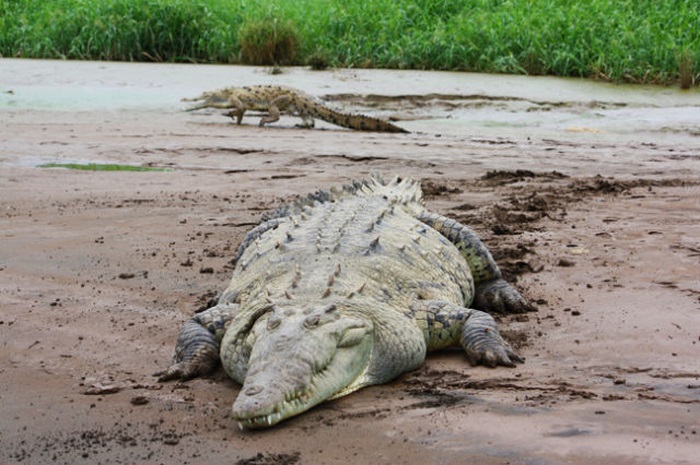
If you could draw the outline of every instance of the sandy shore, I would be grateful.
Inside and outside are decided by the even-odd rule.
[[[573,80],[417,72],[291,70],[275,76],[260,68],[84,63],[0,59],[0,256],[0,463],[9,463],[460,464],[692,464],[700,455],[700,210],[700,94],[666,89],[619,87]],[[459,350],[432,355],[423,367],[386,385],[369,388],[321,406],[265,432],[240,432],[228,413],[239,388],[221,374],[184,383],[157,384],[151,374],[168,365],[180,324],[227,286],[235,247],[263,212],[295,196],[378,172],[421,179],[428,208],[467,223],[480,233],[508,277],[539,308],[537,313],[499,318],[505,334],[528,360],[516,369],[470,367]],[[359,133],[320,124],[312,130],[294,128],[292,119],[261,129],[253,116],[237,127],[216,112],[184,113],[179,99],[219,87],[270,82],[293,85],[351,110],[390,118],[413,132],[406,135]],[[36,167],[47,162],[113,163],[168,168],[161,172],[92,172]]]

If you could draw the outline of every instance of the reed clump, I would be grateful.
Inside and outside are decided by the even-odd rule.
[[[291,22],[272,17],[268,17],[260,20],[246,22],[241,28],[239,34],[239,40],[241,48],[242,62],[246,64],[270,66],[290,64],[294,64],[297,49],[297,45],[299,41],[297,31]]]

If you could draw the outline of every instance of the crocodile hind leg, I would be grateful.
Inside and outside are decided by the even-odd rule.
[[[258,126],[263,126],[266,124],[275,122],[279,120],[281,112],[285,110],[290,104],[292,100],[290,96],[286,95],[281,95],[271,100],[268,105],[268,116],[261,118]]]
[[[160,382],[176,379],[185,380],[208,374],[214,371],[220,359],[219,350],[220,343],[231,320],[238,310],[239,305],[226,303],[217,305],[196,315],[184,324],[177,339],[173,364],[167,369],[154,374]]]
[[[475,292],[473,306],[478,309],[506,313],[521,313],[536,310],[521,294],[503,279],[500,271],[491,254],[475,232],[471,229],[454,220],[441,215],[424,211],[416,218],[439,232],[457,247],[466,260],[471,270],[475,283]]]
[[[471,365],[481,364],[492,367],[499,365],[513,367],[518,363],[523,363],[524,359],[518,355],[502,337],[498,331],[494,319],[487,313],[442,301],[433,300],[415,301],[410,308],[413,318],[418,324],[425,337],[428,351],[441,349],[460,343],[464,350]]]

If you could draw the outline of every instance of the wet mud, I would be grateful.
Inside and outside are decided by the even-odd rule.
[[[295,119],[283,119],[277,127],[258,128],[255,116],[236,127],[216,112],[195,115],[179,112],[178,98],[199,92],[202,81],[216,89],[217,67],[182,67],[182,81],[171,82],[159,66],[101,64],[77,77],[72,64],[44,64],[67,94],[86,82],[105,92],[147,94],[155,88],[154,106],[56,108],[36,104],[24,91],[51,84],[36,76],[40,63],[8,60],[17,75],[11,104],[0,105],[0,116],[7,129],[0,134],[0,374],[4,383],[0,399],[0,463],[141,463],[330,464],[363,463],[601,464],[696,463],[699,450],[700,377],[698,315],[700,308],[700,144],[690,125],[658,123],[658,131],[630,127],[623,133],[566,130],[572,124],[583,129],[598,111],[677,109],[672,98],[652,106],[637,99],[570,97],[563,106],[546,95],[500,94],[501,76],[494,79],[490,98],[467,98],[487,77],[457,85],[454,76],[436,74],[432,88],[423,74],[415,75],[416,86],[402,73],[351,72],[335,74],[316,90],[303,86],[320,82],[317,73],[294,71],[278,79],[363,113],[392,118],[414,131],[409,135],[357,133],[321,125],[313,130],[294,128]],[[152,374],[168,365],[180,325],[194,313],[207,308],[227,285],[237,245],[265,212],[316,189],[336,186],[376,172],[420,179],[428,208],[471,226],[480,234],[506,275],[539,311],[517,315],[495,315],[505,336],[527,361],[516,369],[470,367],[459,349],[432,354],[421,368],[390,382],[323,404],[268,431],[240,432],[228,414],[239,387],[221,373],[183,383],[157,383]],[[582,119],[564,125],[509,130],[514,115],[530,122],[539,117],[525,107],[500,109],[502,102],[550,104],[549,114],[569,115],[573,107]],[[37,167],[40,163],[88,161],[168,168],[162,172],[93,172]],[[371,91],[373,83],[401,77],[412,99]],[[232,68],[251,85],[270,78],[262,69]],[[467,121],[489,120],[502,115],[500,130]]]

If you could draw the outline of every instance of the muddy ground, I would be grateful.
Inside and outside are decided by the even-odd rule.
[[[700,213],[700,99],[697,92],[621,88],[587,82],[442,73],[290,70],[277,76],[256,68],[176,66],[0,60],[0,459],[0,463],[372,464],[599,464],[696,463],[700,454]],[[433,354],[420,369],[383,386],[369,388],[321,406],[265,432],[240,432],[228,413],[239,388],[221,374],[184,383],[158,384],[151,374],[169,364],[179,326],[226,287],[236,246],[262,213],[296,196],[375,173],[420,178],[428,208],[462,221],[480,232],[507,276],[538,308],[537,313],[498,317],[504,334],[528,361],[515,369],[470,367],[459,350]],[[300,87],[345,108],[394,119],[412,134],[370,134],[337,129],[323,124],[312,130],[294,128],[290,118],[271,128],[258,128],[253,116],[237,127],[216,112],[184,113],[178,100],[218,86],[276,81]],[[48,162],[112,163],[167,168],[159,172],[96,172],[37,167]]]

